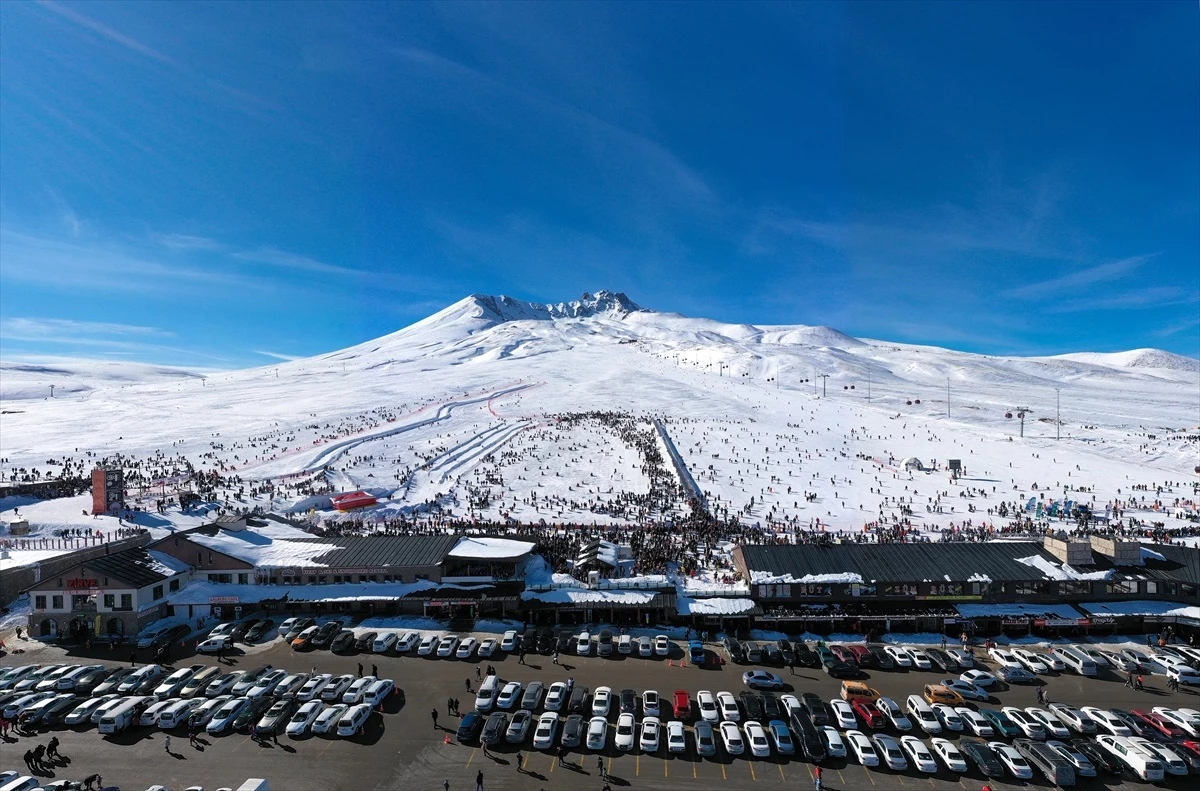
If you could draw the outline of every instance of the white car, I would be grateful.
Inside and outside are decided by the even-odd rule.
[[[497,645],[497,641],[493,638],[488,638],[480,642],[475,654],[480,658],[490,658],[494,655]]]
[[[274,690],[273,693],[277,698],[289,698],[294,697],[303,686],[308,681],[309,677],[307,673],[293,673],[285,677]]]
[[[1013,648],[1011,653],[1016,660],[1033,674],[1045,674],[1050,672],[1050,668],[1042,655],[1020,648]]]
[[[652,754],[658,751],[660,744],[661,721],[657,717],[651,716],[645,718],[642,722],[640,730],[639,745],[641,750],[648,754]]]
[[[604,716],[593,716],[589,722],[587,731],[586,742],[587,749],[599,751],[604,749],[607,739],[608,722]]]
[[[162,700],[177,695],[190,678],[201,670],[206,669],[204,665],[197,664],[177,670],[163,680],[155,689],[152,694]],[[287,675],[287,671],[282,671],[280,678]]]
[[[986,701],[990,700],[990,694],[982,688],[976,685],[961,679],[944,679],[939,682],[948,689],[958,694],[966,700],[973,700]]]
[[[323,689],[334,679],[331,674],[326,673],[316,675],[309,678],[296,694],[296,699],[303,702],[319,699]]]
[[[402,654],[410,652],[419,645],[422,639],[422,635],[418,632],[412,631],[407,631],[396,640],[395,648],[396,652]]]
[[[656,690],[645,690],[642,694],[641,698],[642,714],[645,717],[659,717],[661,713],[661,699]]]
[[[354,681],[356,676],[348,674],[343,674],[332,679],[322,688],[320,695],[320,700],[327,702],[338,702]]]
[[[337,734],[341,737],[353,737],[361,732],[370,716],[372,709],[369,704],[363,703],[352,706],[344,713],[337,726]]]
[[[1179,754],[1166,745],[1158,744],[1144,738],[1134,737],[1129,740],[1132,744],[1150,757],[1159,760],[1164,766],[1167,774],[1179,776],[1185,776],[1189,774],[1188,766]]]
[[[270,695],[288,675],[288,671],[283,669],[275,669],[262,676],[256,685],[246,692],[246,696],[255,699]]]
[[[667,722],[667,739],[668,751],[672,753],[678,753],[685,752],[687,748],[686,743],[685,730],[682,722],[676,720],[672,720]]]
[[[965,729],[977,736],[986,738],[994,736],[994,729],[990,723],[976,711],[965,706],[963,707],[956,707],[955,711],[961,718]]]
[[[959,676],[960,680],[973,685],[984,690],[986,690],[996,683],[997,679],[996,676],[989,672],[975,669],[977,670],[967,670]]]
[[[311,728],[312,734],[326,735],[336,731],[337,725],[341,718],[350,707],[346,704],[337,703],[328,706],[323,709],[312,724]]]
[[[670,642],[668,636],[659,634],[654,637],[654,653],[658,656],[669,656],[670,652]]]
[[[1035,655],[1052,670],[1056,672],[1061,672],[1067,669],[1065,663],[1051,652],[1042,652]]]
[[[391,632],[384,632],[377,635],[372,644],[372,652],[382,654],[386,653],[396,646],[398,639],[397,633]]]
[[[1038,707],[1027,707],[1025,710],[1030,716],[1042,725],[1046,733],[1047,738],[1064,739],[1070,737],[1070,732],[1063,721],[1049,711]]]
[[[216,678],[207,685],[204,690],[204,695],[209,698],[231,693],[233,688],[241,679],[245,672],[241,670],[236,670],[229,674]]]
[[[567,684],[564,682],[555,682],[548,689],[544,702],[544,708],[549,712],[559,712],[567,701]]]
[[[1010,774],[1019,779],[1032,779],[1033,775],[1032,769],[1028,763],[1014,747],[1004,742],[992,741],[987,743]]]
[[[937,764],[929,750],[921,740],[911,734],[900,737],[901,746],[913,766],[919,771],[924,773],[935,774],[938,770]]]
[[[873,735],[872,740],[878,754],[889,769],[896,771],[906,771],[909,765],[900,746],[895,738],[887,734],[878,733]]]
[[[210,734],[218,734],[229,728],[237,717],[251,702],[248,697],[236,697],[227,701],[214,715],[206,727],[206,732]]]
[[[994,647],[988,650],[989,655],[997,665],[1013,667],[1024,667],[1011,650],[998,647]]]
[[[496,708],[506,710],[512,709],[519,701],[522,693],[522,685],[520,682],[510,681],[503,686],[496,700]]]
[[[721,718],[716,699],[712,692],[707,690],[702,690],[697,693],[696,699],[697,701],[697,707],[702,720],[712,723],[718,723]]]
[[[1027,738],[1041,741],[1047,738],[1046,730],[1043,725],[1024,710],[1013,706],[1004,706],[1001,711]]]
[[[924,731],[929,734],[940,734],[943,730],[942,725],[933,710],[920,695],[910,695],[906,701],[906,711],[910,718]]]
[[[436,654],[440,658],[448,658],[453,656],[457,648],[459,640],[458,635],[449,635],[439,641]]]
[[[911,668],[913,664],[912,658],[904,648],[897,646],[885,646],[884,651],[890,656],[897,667],[907,668]]]
[[[515,651],[517,639],[517,632],[514,630],[508,630],[503,633],[500,644],[500,649],[508,653]]]
[[[627,712],[617,717],[617,735],[613,737],[613,745],[619,750],[630,750],[634,749],[634,740],[636,737],[637,724],[634,720],[634,715]]]
[[[286,727],[286,734],[293,739],[303,736],[310,728],[323,709],[323,704],[317,700],[310,700],[299,707],[291,718]]]
[[[828,756],[834,758],[844,758],[847,754],[847,748],[839,731],[831,726],[825,726],[820,729],[826,746]]]
[[[156,726],[161,715],[170,707],[179,701],[168,699],[157,701],[144,710],[139,719],[139,724],[144,727]]]
[[[1098,774],[1095,766],[1088,757],[1079,751],[1071,744],[1055,740],[1049,740],[1045,743],[1057,752],[1072,765],[1078,777],[1094,777]]]
[[[1093,734],[1097,732],[1097,725],[1095,721],[1075,707],[1062,703],[1051,703],[1048,707],[1054,714],[1070,728],[1081,734]]]
[[[645,658],[653,656],[653,640],[648,636],[642,636],[637,639],[638,655]]]
[[[159,716],[156,723],[161,730],[172,730],[187,723],[193,711],[206,701],[200,698],[178,699],[172,699],[171,704]]]
[[[1123,672],[1136,672],[1138,669],[1138,663],[1118,653],[1109,651],[1098,651],[1098,653],[1113,667]]]
[[[958,732],[962,731],[964,727],[963,721],[954,708],[948,705],[939,703],[931,706],[932,711],[933,710],[944,730]]]
[[[437,651],[439,640],[439,635],[428,635],[423,637],[417,648],[417,656],[431,656]]]
[[[1188,686],[1195,686],[1200,685],[1200,672],[1186,665],[1180,664],[1167,667],[1166,675],[1169,679],[1174,681],[1181,685]]]
[[[962,754],[953,743],[944,738],[936,737],[931,739],[930,744],[932,751],[936,756],[946,767],[949,771],[960,774],[966,774],[969,770],[965,759]]]
[[[849,730],[844,733],[845,739],[858,762],[863,766],[879,766],[879,757],[874,746],[864,733],[858,730]]]
[[[364,702],[364,696],[367,690],[377,679],[373,676],[365,676],[355,680],[341,697],[341,702],[351,705],[355,705]]]
[[[795,710],[799,710],[803,707],[799,699],[795,695],[789,694],[781,694],[779,698],[780,703],[783,708],[785,715],[789,716]]]
[[[1133,735],[1130,729],[1119,719],[1107,711],[1096,707],[1085,706],[1079,710],[1097,724],[1098,730],[1110,735],[1128,737]]]
[[[1180,728],[1193,737],[1200,736],[1200,720],[1189,717],[1179,710],[1161,706],[1152,708],[1153,712],[1159,714]]]
[[[930,658],[922,650],[912,647],[906,647],[905,649],[911,658],[914,667],[921,670],[931,670],[933,666]]]
[[[726,751],[730,755],[741,755],[745,749],[745,745],[739,727],[735,722],[725,721],[719,724],[718,731]]]
[[[208,638],[197,645],[195,649],[197,653],[216,653],[223,650],[228,650],[233,648],[233,642],[231,638],[227,636],[217,636]]]
[[[834,698],[829,701],[829,705],[833,713],[839,727],[844,730],[851,730],[857,728],[858,724],[857,717],[851,705],[846,701],[840,698]]]
[[[533,740],[533,745],[535,749],[545,750],[553,747],[558,725],[558,715],[553,711],[547,711],[538,718],[535,728]]]
[[[2,712],[5,719],[14,720],[25,710],[41,701],[53,698],[56,694],[52,692],[27,692],[27,693],[7,702]]]
[[[881,697],[875,701],[876,707],[892,725],[896,730],[903,731],[909,731],[913,727],[911,721],[906,717],[898,704],[891,697]]]
[[[121,698],[117,694],[112,693],[89,699],[84,701],[70,712],[64,719],[64,725],[71,727],[82,724],[89,723],[91,715],[97,709],[112,701]]]
[[[579,656],[590,656],[592,649],[592,642],[590,633],[585,631],[579,634],[576,639],[576,654]]]
[[[766,732],[759,722],[751,720],[743,724],[744,740],[749,747],[752,757],[770,757],[771,751]]]
[[[726,691],[719,691],[716,696],[718,706],[720,710],[721,716],[724,721],[737,722],[741,719],[740,711],[736,701],[732,694]]]
[[[459,645],[455,654],[458,659],[466,660],[470,659],[478,646],[478,641],[473,637],[465,637]]]
[[[610,710],[611,706],[612,691],[610,687],[602,686],[596,689],[593,695],[592,704],[592,712],[593,716],[607,716]]]
[[[761,670],[746,671],[742,675],[743,684],[749,689],[760,690],[775,690],[782,689],[785,685],[781,677],[773,673]]]
[[[957,648],[948,648],[945,652],[962,667],[967,668],[973,668],[975,664],[975,658],[973,653],[965,649]]]

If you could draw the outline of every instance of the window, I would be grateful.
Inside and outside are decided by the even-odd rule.
[[[109,583],[108,577],[104,577],[103,580],[103,585],[104,587],[108,587]]]
[[[1071,581],[1069,582],[1058,582],[1058,588],[1060,595],[1091,595],[1091,582],[1085,581]]]
[[[1108,594],[1127,594],[1132,593],[1136,594],[1138,591],[1138,580],[1119,580],[1121,581],[1108,582],[1106,588]]]
[[[172,592],[179,591],[180,583],[178,579],[172,579],[169,583],[169,590]]]
[[[203,561],[203,557],[202,552],[198,551],[197,554],[197,565],[201,565]]]
[[[42,610],[46,609],[47,596],[43,595],[35,596],[35,609]]]
[[[1144,583],[1145,587],[1145,593],[1150,594],[1154,594],[1158,593],[1158,583],[1155,581],[1147,581]]]
[[[103,597],[103,606],[107,609],[114,609],[116,599],[114,594],[105,594]]]
[[[64,609],[64,597],[61,595],[53,595],[52,598],[52,608],[57,610]]]
[[[120,605],[120,609],[125,610],[131,610],[133,605],[132,604],[132,594],[121,594]]]
[[[1170,582],[1164,583],[1165,587],[1165,591],[1168,595],[1177,596],[1179,592],[1179,587],[1178,583]]]
[[[58,578],[57,585],[57,587],[61,588],[64,587],[64,582],[63,578]]]
[[[327,575],[319,575],[316,579],[317,584],[326,584],[327,580]]]
[[[164,594],[164,590],[162,585],[158,585],[153,588],[152,593],[152,599],[157,600],[163,598]]]
[[[232,574],[228,573],[209,573],[207,576],[209,581],[212,582],[226,584],[232,583]]]
[[[249,575],[246,573],[238,573],[238,584],[248,584],[248,579]]]

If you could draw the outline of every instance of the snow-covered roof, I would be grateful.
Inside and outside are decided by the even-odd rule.
[[[314,541],[314,536],[303,530],[275,522],[262,526],[252,526],[236,531],[217,529],[213,532],[198,530],[188,532],[187,537],[195,543],[244,561],[258,567],[314,566],[324,565],[315,562],[314,558],[341,548],[325,542]]]
[[[154,550],[147,550],[147,554],[152,562],[146,565],[153,570],[167,577],[184,572],[190,569],[190,565],[168,554]]]
[[[1200,619],[1200,607],[1181,605],[1177,603],[1160,601],[1144,600],[1135,600],[1131,601],[1095,602],[1078,604],[1079,608],[1092,615],[1144,615],[1182,617]]]
[[[351,583],[316,585],[289,585],[225,584],[205,582],[194,582],[167,597],[172,604],[208,604],[212,598],[236,599],[240,601],[252,603],[267,599],[277,599],[287,595],[288,600],[310,602],[346,602],[398,598],[418,592],[444,590],[449,592],[478,589],[478,586],[467,586],[420,580],[412,583]]]
[[[1060,564],[1055,563],[1041,556],[1035,555],[1016,559],[1016,562],[1035,568],[1043,574],[1046,579],[1057,580],[1107,580],[1115,573],[1115,569],[1109,569],[1091,572],[1079,572],[1066,563]]]
[[[523,557],[531,552],[535,544],[530,542],[501,538],[468,536],[460,539],[447,555],[451,557],[489,559],[503,559]]]
[[[535,600],[551,603],[562,603],[579,604],[583,603],[606,604],[625,604],[629,605],[650,604],[659,593],[655,591],[568,588],[541,592],[526,591],[521,594],[522,600]]]
[[[1081,613],[1071,606],[1066,604],[1046,604],[1020,603],[1015,603],[979,604],[961,604],[954,606],[961,616],[969,618],[981,617],[1028,616],[1033,617],[1047,615],[1054,615],[1063,619],[1078,619]]]
[[[697,599],[686,596],[680,596],[677,601],[678,612],[682,615],[737,615],[752,611],[758,605],[751,599],[743,598],[714,597]]]
[[[789,584],[851,584],[863,582],[863,576],[855,572],[848,572],[813,574],[809,574],[797,577],[789,573],[778,575],[763,571],[751,570],[751,582],[755,584],[776,584],[780,583]]]

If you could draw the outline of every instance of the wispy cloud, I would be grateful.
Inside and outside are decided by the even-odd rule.
[[[253,353],[283,361],[292,361],[302,359],[302,356],[296,355],[292,355],[269,351],[263,350],[254,350]]]
[[[1156,309],[1179,305],[1200,303],[1200,296],[1175,286],[1147,286],[1135,290],[1118,293],[1062,300],[1047,306],[1042,310],[1047,313],[1070,313],[1086,311]]]
[[[1170,324],[1155,331],[1154,334],[1158,337],[1168,337],[1195,329],[1200,327],[1200,317],[1190,317],[1190,318]]]
[[[304,255],[289,252],[270,247],[261,247],[257,249],[233,253],[233,257],[240,260],[268,265],[293,270],[333,274],[358,275],[369,275],[367,271],[339,265],[326,263]]]
[[[178,62],[161,52],[137,40],[74,10],[51,0],[39,0],[39,4],[44,8],[76,24],[91,30],[106,39],[127,49],[162,63],[176,67],[181,66]]]
[[[205,237],[185,234],[172,233],[154,235],[154,240],[166,248],[174,250],[207,251],[221,251],[227,249],[226,245],[216,240]]]
[[[52,341],[68,336],[72,337],[81,336],[172,336],[174,333],[153,327],[115,323],[82,321],[66,319],[22,317],[11,317],[0,320],[0,336],[13,340]]]
[[[36,317],[8,317],[0,321],[0,343],[7,347],[4,354],[5,359],[15,359],[11,351],[14,344],[36,351],[51,348],[66,349],[71,354],[77,355],[123,356],[159,359],[170,357],[178,359],[197,359],[226,363],[228,358],[170,344],[163,342],[176,336],[173,332],[149,326]]]
[[[1061,299],[1064,289],[1077,289],[1096,284],[1118,280],[1132,273],[1145,263],[1154,258],[1156,254],[1143,254],[1085,268],[1054,278],[1025,285],[1005,291],[1004,296],[1023,299],[1031,298],[1052,299]]]

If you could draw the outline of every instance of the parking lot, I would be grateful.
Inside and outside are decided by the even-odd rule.
[[[200,745],[191,748],[184,729],[171,735],[171,752],[166,751],[164,731],[137,727],[108,739],[91,730],[55,729],[68,764],[56,768],[56,777],[78,779],[98,771],[109,784],[139,791],[157,782],[175,790],[198,784],[207,789],[237,785],[248,777],[266,777],[274,789],[441,789],[447,780],[451,789],[473,789],[480,771],[487,789],[600,789],[604,782],[596,760],[601,760],[612,788],[742,788],[766,786],[812,788],[812,765],[800,759],[729,757],[722,750],[713,758],[698,758],[692,750],[679,754],[617,753],[611,728],[604,752],[573,750],[563,766],[554,754],[534,751],[528,739],[522,747],[503,745],[485,755],[482,749],[458,744],[453,736],[460,719],[447,714],[447,697],[458,697],[462,714],[473,708],[477,668],[492,663],[503,680],[555,682],[573,678],[576,685],[656,690],[666,698],[678,688],[694,696],[700,690],[742,692],[741,673],[753,666],[719,663],[712,647],[705,666],[681,665],[683,650],[677,644],[670,659],[618,655],[611,658],[564,656],[557,667],[550,656],[529,654],[523,666],[514,655],[467,661],[363,654],[335,655],[327,651],[295,652],[280,641],[231,660],[228,670],[268,664],[300,672],[356,673],[361,661],[367,674],[377,664],[379,677],[394,678],[401,693],[392,695],[361,736],[349,739],[317,737],[258,742],[244,733],[200,737]],[[1050,701],[1131,709],[1162,705],[1200,708],[1200,697],[1191,688],[1170,694],[1162,677],[1152,677],[1142,693],[1123,686],[1121,677],[1108,673],[1095,680],[1068,674],[1044,677]],[[944,770],[933,776],[864,768],[845,758],[823,762],[825,789],[979,789],[986,781],[977,772],[961,778]],[[900,701],[946,673],[910,670],[905,672],[871,672],[867,683]],[[826,700],[838,696],[839,682],[818,670],[767,668],[782,675],[794,693],[815,692]],[[118,664],[105,656],[78,654],[48,647],[23,656],[11,654],[0,659],[1,666],[30,662],[95,661]],[[999,686],[990,705],[1037,706],[1035,686]],[[23,751],[50,738],[47,731],[36,737],[10,738],[3,748],[3,768],[20,769]],[[1136,788],[1147,785],[1127,776],[1082,780],[1080,787]],[[990,780],[993,790],[1047,785],[1040,777],[1029,783]],[[175,666],[193,663],[215,664],[213,657],[175,657]],[[1169,778],[1163,785],[1186,789],[1195,778]],[[437,728],[432,724],[432,710],[438,710]]]

